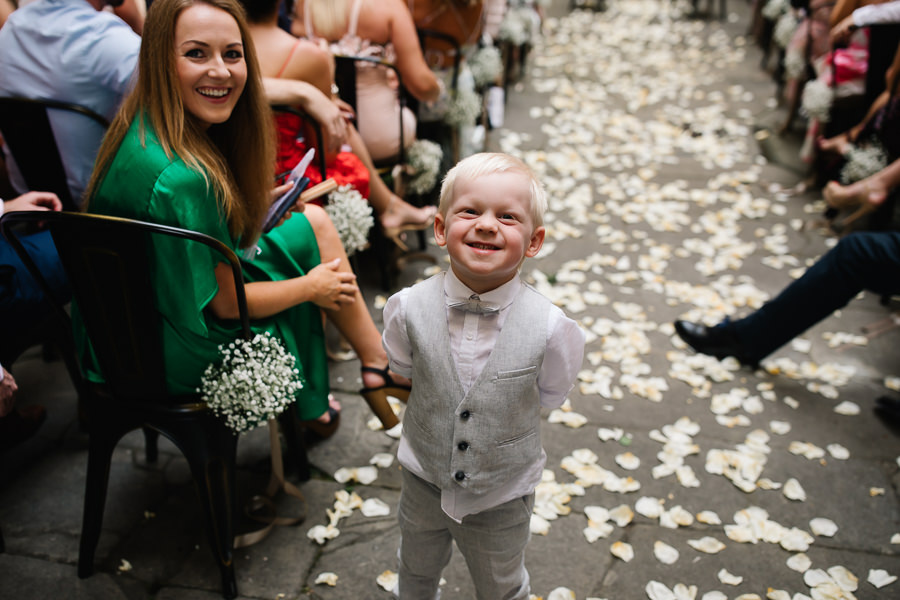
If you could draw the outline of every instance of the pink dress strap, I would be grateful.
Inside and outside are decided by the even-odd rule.
[[[302,40],[301,39],[297,39],[286,59],[282,66],[276,74],[276,78],[281,78],[285,69],[286,69]]]

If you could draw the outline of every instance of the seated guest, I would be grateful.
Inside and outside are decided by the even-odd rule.
[[[102,9],[116,0],[37,0],[14,11],[0,32],[0,96],[18,96],[28,98],[42,98],[77,103],[110,120],[129,88],[141,38],[119,17]],[[100,124],[82,115],[61,111],[51,111],[50,120],[58,145],[72,199],[78,203],[87,184],[104,131]],[[13,187],[20,193],[28,190],[14,161],[10,160],[8,166]]]
[[[148,12],[134,91],[127,97],[103,141],[85,199],[87,211],[171,225],[205,233],[238,250],[258,245],[253,259],[244,263],[247,303],[255,332],[271,332],[295,358],[305,386],[296,394],[299,418],[333,424],[336,407],[328,407],[329,383],[320,309],[324,311],[360,357],[366,399],[380,412],[386,404],[386,394],[408,394],[408,380],[394,380],[387,368],[387,357],[333,226],[320,206],[297,206],[299,212],[267,234],[260,235],[261,222],[271,202],[274,137],[254,45],[237,0],[155,0]],[[158,269],[148,275],[159,284],[157,303],[164,316],[162,327],[167,385],[172,393],[194,393],[207,366],[219,360],[217,345],[238,338],[237,303],[229,268],[205,250],[156,242],[151,249]],[[103,380],[77,318],[76,333],[88,380]],[[378,412],[386,426],[394,426],[396,419],[388,406],[389,415]],[[173,289],[167,282],[189,282]]]
[[[332,55],[311,41],[296,38],[277,26],[279,0],[241,0],[248,14],[251,35],[258,50],[262,76],[274,79],[288,79],[306,82],[314,86],[324,97],[330,98],[333,82],[334,65]],[[340,184],[351,184],[367,197],[387,236],[395,240],[401,230],[422,229],[429,226],[435,211],[434,207],[416,208],[392,193],[379,176],[365,145],[353,126],[348,124],[347,139],[351,152],[340,151],[340,145],[326,135],[327,177],[333,178]],[[302,118],[292,113],[281,113],[274,116],[278,132],[277,174],[288,172],[299,162],[314,139]],[[314,163],[307,171],[313,183],[319,182],[321,176]]]
[[[713,327],[681,320],[675,322],[676,333],[697,352],[720,358],[735,357],[743,364],[755,367],[763,359],[798,335],[844,306],[864,289],[880,295],[895,295],[900,293],[900,232],[856,232],[845,237],[806,271],[804,275],[790,284],[778,295],[753,313],[736,321],[727,319]],[[884,198],[888,191],[900,186],[900,161],[896,161],[874,177],[869,187],[871,199]],[[883,406],[900,421],[900,403],[880,400]]]
[[[397,65],[404,86],[412,96],[422,102],[434,102],[441,93],[438,80],[425,62],[411,15],[403,0],[297,0],[294,6],[293,33],[329,43],[334,54],[375,57]],[[399,118],[404,118],[404,147],[408,147],[414,139],[416,128],[415,116],[407,108],[402,111],[396,93],[397,84],[391,70],[373,65],[359,64],[357,68],[357,106],[359,131],[373,160],[377,161],[395,158],[401,149],[398,131]]]
[[[41,289],[5,238],[0,237],[0,355],[5,355],[4,341],[21,339],[29,328],[34,326],[45,318],[51,309]],[[0,451],[10,448],[31,436],[45,420],[45,409],[40,406],[31,406],[13,410],[14,396],[17,389],[15,379],[4,367],[0,365]],[[40,232],[21,237],[24,246],[60,299],[66,299],[70,294],[67,281],[49,232]],[[0,216],[6,212],[22,211],[61,210],[61,203],[55,194],[43,192],[30,192],[12,200],[0,201]]]

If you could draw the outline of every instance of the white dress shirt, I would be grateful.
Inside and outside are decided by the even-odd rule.
[[[131,85],[132,76],[136,68],[141,39],[124,21],[114,14],[97,10],[85,0],[39,0],[13,11],[0,33],[0,95],[54,100],[79,104],[111,120]],[[105,132],[104,127],[85,116],[63,111],[50,111],[49,116],[65,170],[73,200],[77,203],[89,180],[100,143]],[[13,187],[22,194],[29,190],[7,150],[7,162]]]
[[[501,307],[498,313],[482,314],[451,308],[449,303],[469,299],[475,293],[462,283],[450,268],[445,278],[444,288],[451,352],[463,389],[468,391],[486,364],[521,284],[519,276],[496,289],[477,295],[481,300]],[[542,408],[558,408],[572,388],[583,358],[585,335],[576,322],[566,317],[562,310],[553,305],[548,319],[547,348],[537,381]],[[484,494],[473,494],[462,488],[442,490],[442,508],[447,515],[460,523],[466,515],[482,512],[508,501],[531,493],[541,478],[546,456],[542,451],[541,460],[527,467],[504,486]],[[390,369],[406,378],[412,375],[411,345],[408,338],[406,324],[407,288],[392,296],[383,311],[384,325],[383,344],[390,360]],[[401,437],[398,453],[399,463],[416,475],[427,480],[424,471],[405,438]]]

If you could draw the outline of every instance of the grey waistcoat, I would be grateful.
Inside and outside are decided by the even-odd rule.
[[[440,274],[412,287],[408,296],[406,325],[412,349],[412,390],[404,418],[403,433],[430,481],[445,490],[457,485],[477,494],[502,485],[523,468],[541,459],[540,420],[540,398],[536,381],[545,350],[551,302],[524,283],[512,305],[487,363],[468,393],[464,392],[452,360],[444,297],[444,275]]]

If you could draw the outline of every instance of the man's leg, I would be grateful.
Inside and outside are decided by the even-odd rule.
[[[863,289],[879,294],[894,294],[900,292],[900,232],[858,232],[847,236],[809,268],[803,276],[790,284],[777,296],[751,315],[731,324],[746,357],[760,360],[847,304]]]

